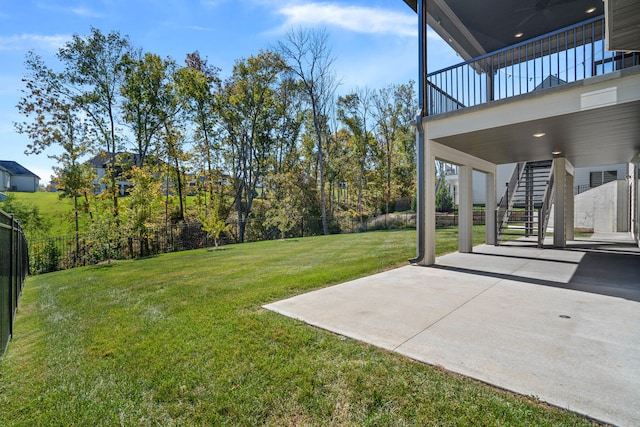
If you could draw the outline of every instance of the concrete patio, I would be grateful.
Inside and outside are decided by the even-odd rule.
[[[433,267],[407,266],[270,304],[266,308],[321,328],[405,355],[411,358],[447,369],[520,394],[534,396],[545,402],[609,423],[624,426],[640,426],[640,255],[640,250],[625,233],[594,234],[590,239],[573,240],[565,250],[539,249],[524,240],[506,246],[477,245],[470,254],[455,253],[439,257]]]

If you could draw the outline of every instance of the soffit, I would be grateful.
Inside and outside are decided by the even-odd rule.
[[[524,161],[534,161],[552,159],[552,151],[559,151],[576,167],[623,163],[627,163],[640,152],[640,141],[636,138],[640,131],[640,123],[637,119],[640,115],[640,101],[598,109],[470,132],[436,139],[440,143],[496,164],[510,163]],[[532,134],[543,131],[546,135],[536,139]]]
[[[427,5],[428,24],[466,60],[525,41],[583,21],[592,17],[604,14],[604,6],[602,0],[488,0],[480,1],[458,0],[425,0]],[[417,9],[417,0],[404,0],[413,10]],[[515,38],[516,33],[522,33],[521,37]],[[587,13],[591,8],[595,8],[591,13]]]

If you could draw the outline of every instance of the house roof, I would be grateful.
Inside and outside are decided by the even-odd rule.
[[[98,154],[85,162],[96,168],[104,168],[106,163],[110,162],[109,156],[101,154]]]
[[[586,20],[604,14],[604,6],[602,0],[487,0],[479,1],[457,0],[426,0],[427,10],[427,24],[466,60],[522,42]],[[413,10],[417,11],[417,0],[404,0]]]
[[[7,171],[12,175],[17,176],[32,176],[39,179],[41,178],[21,165],[14,161],[0,160],[0,167],[4,168]]]
[[[111,162],[111,155],[106,153],[100,153],[85,162],[95,168],[106,168]],[[121,164],[135,165],[139,163],[139,156],[137,153],[123,152],[117,152],[116,155],[119,163]],[[161,164],[166,163],[159,159],[154,156],[147,156],[146,158],[148,162],[151,162],[155,164]]]

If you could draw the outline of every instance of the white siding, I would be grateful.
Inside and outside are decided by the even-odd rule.
[[[10,187],[10,175],[7,171],[1,170],[0,171],[0,191],[5,191],[9,189]]]
[[[615,171],[617,175],[617,180],[625,179],[627,175],[627,171],[628,167],[626,163],[616,164],[611,165],[597,166],[585,168],[575,168],[575,177],[574,186],[579,187],[585,187],[589,189],[591,172]]]
[[[12,191],[25,192],[35,192],[38,190],[39,182],[38,178],[34,176],[12,175],[10,183],[10,187]]]

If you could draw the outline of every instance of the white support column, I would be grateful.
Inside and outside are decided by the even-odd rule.
[[[640,248],[640,160],[632,166],[635,168],[633,176],[635,177],[634,180],[634,209],[635,209],[633,229],[634,230],[635,240]]]
[[[566,178],[567,174],[566,169],[566,158],[555,158],[554,165],[554,196],[555,200],[553,234],[554,247],[562,248],[566,247]]]
[[[424,253],[422,264],[426,266],[435,264],[436,233],[435,226],[435,207],[436,203],[435,198],[435,186],[436,182],[435,177],[436,172],[435,167],[435,157],[433,151],[433,142],[425,138],[424,145],[424,178],[425,182],[423,195],[424,201],[424,208],[425,224],[423,234],[425,244]]]
[[[459,244],[458,251],[461,253],[471,253],[473,245],[473,192],[472,167],[468,165],[461,165],[459,168],[459,191],[458,222],[458,236]]]
[[[575,236],[574,231],[575,216],[574,197],[574,175],[567,171],[566,178],[565,205],[566,213],[566,217],[565,221],[566,225],[565,236],[568,241],[574,240]]]
[[[485,178],[486,186],[485,191],[486,195],[485,215],[486,233],[485,240],[488,245],[496,245],[496,216],[497,198],[496,177],[496,173],[486,173]]]

